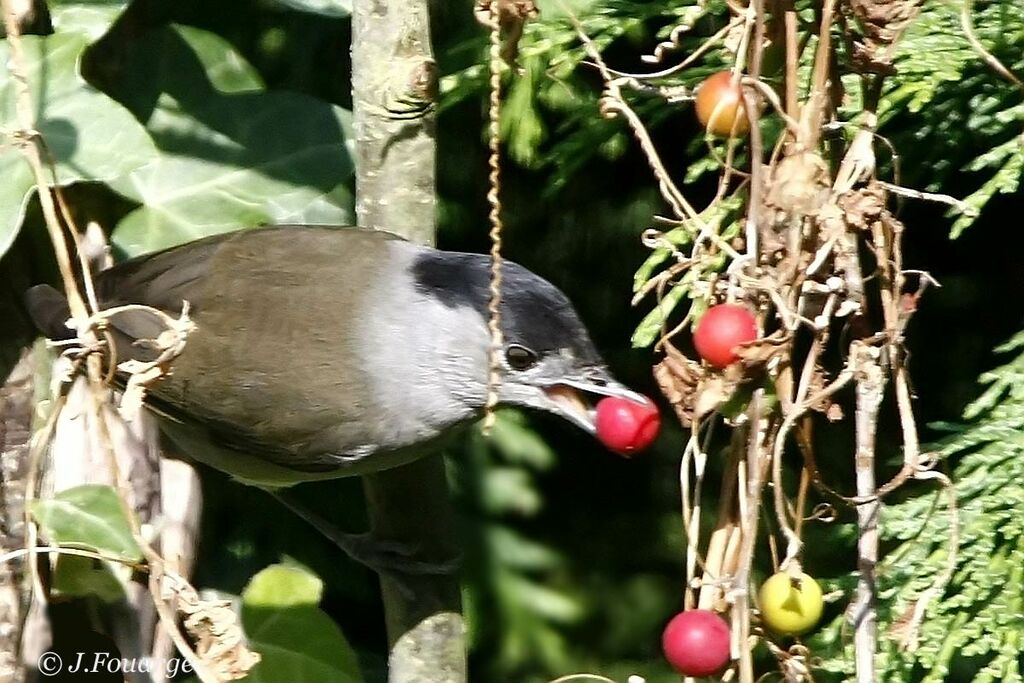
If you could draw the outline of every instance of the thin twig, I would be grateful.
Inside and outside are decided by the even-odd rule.
[[[658,72],[646,73],[640,73],[626,72],[606,67],[609,73],[617,77],[623,77],[641,80],[660,79],[671,75],[680,71],[694,62],[718,43],[731,31],[744,20],[740,17],[733,17],[724,27],[708,38],[695,50],[679,63]]]
[[[951,206],[962,214],[969,216],[975,216],[979,215],[979,211],[974,207],[963,201],[948,194],[927,192],[905,187],[884,181],[876,181],[879,186],[892,193],[901,196],[921,200],[937,202]]]
[[[956,570],[960,538],[959,512],[955,487],[945,474],[933,471],[921,471],[916,478],[921,479],[934,479],[942,486],[947,495],[950,518],[950,525],[947,558],[945,566],[941,574],[937,576],[933,582],[917,599],[913,611],[904,631],[901,640],[904,647],[911,652],[916,651],[921,624],[931,601],[941,596]]]
[[[723,476],[717,516],[717,526],[710,536],[706,558],[706,571],[702,578],[698,606],[703,609],[711,609],[721,596],[721,580],[735,571],[729,560],[733,558],[729,552],[736,550],[736,541],[739,531],[736,507],[738,476],[738,468],[745,446],[742,429],[735,429],[732,434],[728,450],[728,455]]]
[[[135,570],[144,571],[148,568],[145,564],[119,556],[86,548],[77,548],[73,546],[45,546],[39,546],[18,548],[0,555],[0,564],[1,564],[32,555],[49,553],[78,556],[99,560],[112,562],[130,567]]]
[[[787,539],[786,554],[779,567],[785,569],[798,555],[803,543],[798,533],[790,524],[786,514],[785,495],[782,479],[782,458],[788,433],[799,418],[820,400],[809,400],[806,395],[810,388],[811,382],[821,349],[820,340],[815,339],[806,357],[792,408],[785,417],[776,436],[772,457],[772,476],[775,511],[779,525]],[[842,375],[826,391],[838,391],[847,381]]]
[[[1024,82],[1019,78],[984,46],[976,34],[973,22],[973,0],[963,0],[960,15],[961,26],[968,41],[975,50],[992,69],[1024,91]]]
[[[673,207],[678,218],[686,217],[703,228],[704,224],[698,213],[685,198],[671,179],[656,149],[640,119],[622,96],[617,80],[610,72],[599,50],[587,33],[575,13],[561,0],[557,0],[558,5],[572,24],[590,57],[597,66],[605,82],[606,93],[602,98],[602,113],[607,114],[613,112],[625,116],[639,142],[658,181],[661,190],[666,199]]]
[[[764,187],[763,143],[759,124],[760,116],[760,108],[758,98],[753,97],[747,89],[741,89],[740,93],[744,103],[745,113],[749,120],[750,158],[750,182],[746,221],[747,256],[751,259],[750,263],[755,267],[758,262],[758,232],[761,226],[762,202],[762,194]],[[753,40],[750,50],[750,79],[759,83],[761,76],[761,67],[765,37],[765,19],[764,0],[753,0],[751,7],[754,13],[754,29]]]
[[[797,35],[798,17],[793,0],[786,0],[784,12],[785,51],[785,111],[788,117],[794,119],[798,118],[798,87],[799,45]]]
[[[824,0],[821,11],[821,22],[818,34],[818,42],[808,99],[801,111],[801,134],[796,141],[803,149],[808,150],[816,148],[819,139],[826,101],[826,86],[829,78],[832,24],[836,0]]]

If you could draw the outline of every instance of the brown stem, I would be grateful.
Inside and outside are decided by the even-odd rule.
[[[798,74],[799,56],[799,49],[797,32],[798,18],[792,0],[787,0],[783,16],[785,36],[785,111],[790,118],[796,119],[798,115],[798,94],[799,78]]]
[[[856,675],[858,683],[874,683],[876,679],[874,658],[877,647],[877,597],[876,574],[879,538],[877,526],[881,503],[877,499],[858,506],[858,580],[857,597],[850,611],[850,620],[855,632],[854,636]],[[855,466],[857,492],[859,496],[873,496],[876,492],[875,469],[875,450],[878,415],[886,382],[886,375],[876,359],[878,349],[863,346],[850,352],[860,354],[856,392],[856,443]]]
[[[765,411],[764,391],[759,389],[755,392],[748,409],[749,434],[745,464],[747,474],[746,491],[739,492],[745,501],[741,519],[741,539],[736,571],[732,590],[733,600],[732,621],[733,649],[739,660],[739,683],[754,683],[755,677],[750,641],[750,602],[749,598],[750,578],[757,533],[761,495],[770,460],[765,444],[770,420]]]
[[[717,525],[710,537],[705,558],[705,569],[699,595],[698,608],[711,610],[723,594],[721,582],[732,570],[728,563],[730,542],[737,528],[737,517],[736,502],[738,467],[745,445],[742,430],[736,428],[733,432],[724,472],[717,514]]]

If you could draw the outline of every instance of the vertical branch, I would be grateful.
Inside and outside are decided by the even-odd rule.
[[[435,127],[432,106],[436,97],[437,67],[432,55],[427,2],[420,0],[399,0],[385,3],[360,0],[355,3],[353,15],[353,103],[356,144],[357,195],[355,208],[358,226],[370,228],[387,229],[416,242],[433,245],[435,239]]]
[[[785,65],[785,113],[793,119],[797,119],[799,114],[798,94],[799,82],[798,78],[799,66],[798,19],[793,0],[787,0],[784,5]]]
[[[826,98],[826,88],[830,77],[831,29],[835,7],[835,0],[824,0],[820,14],[819,41],[815,57],[808,102],[802,110],[800,119],[801,137],[798,141],[802,144],[804,149],[815,149],[821,134],[821,124],[824,117]]]
[[[755,96],[743,88],[741,94],[750,124],[750,154],[751,160],[749,198],[745,223],[745,231],[747,242],[747,252],[752,258],[752,266],[758,263],[758,236],[761,220],[764,187],[763,144],[759,123],[760,95]],[[750,46],[750,77],[756,81],[760,81],[765,35],[765,19],[764,0],[754,0],[755,23],[754,38]]]
[[[850,611],[850,618],[854,631],[856,677],[857,683],[872,683],[876,681],[874,658],[877,646],[877,591],[875,570],[878,558],[878,520],[881,504],[876,497],[875,454],[877,419],[887,378],[877,360],[878,348],[858,344],[850,352],[860,356],[857,360],[858,374],[856,392],[856,445],[855,466],[857,496],[871,498],[870,502],[860,504],[857,508],[858,528],[858,567],[859,575],[856,599]]]
[[[749,597],[750,575],[755,548],[761,497],[770,458],[765,447],[768,426],[763,389],[758,389],[751,400],[748,415],[749,432],[747,446],[746,471],[746,491],[739,491],[740,500],[741,546],[732,591],[732,646],[734,658],[739,657],[739,683],[754,683],[755,675],[750,644],[750,604]]]
[[[385,3],[372,0],[356,0],[353,15],[353,97],[357,158],[357,220],[362,227],[385,228],[418,242],[433,244],[435,229],[435,138],[432,106],[436,91],[436,67],[432,55],[426,0],[395,0]],[[396,683],[419,681],[458,683],[466,680],[464,633],[458,579],[451,575],[423,575],[402,577],[381,576],[381,585],[391,652],[389,680]],[[454,537],[454,515],[448,494],[444,463],[440,455],[433,455],[405,466],[363,478],[372,530],[376,538],[418,548],[424,560],[442,563],[457,555]]]

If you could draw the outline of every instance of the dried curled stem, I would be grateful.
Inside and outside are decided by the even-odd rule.
[[[11,51],[10,70],[14,84],[17,127],[13,137],[32,170],[46,227],[54,251],[80,348],[89,351],[81,355],[89,390],[87,408],[99,432],[99,441],[106,455],[124,513],[136,542],[143,552],[150,575],[152,597],[161,622],[179,650],[201,680],[210,682],[230,679],[217,671],[216,664],[198,655],[180,632],[175,614],[165,600],[157,582],[159,576],[172,576],[181,584],[188,584],[184,578],[167,571],[165,562],[143,537],[136,517],[128,501],[130,497],[115,455],[115,441],[112,437],[109,420],[120,419],[111,407],[112,395],[106,384],[101,354],[92,352],[104,348],[97,322],[101,317],[92,288],[90,268],[86,259],[79,258],[77,265],[88,294],[83,296],[65,236],[64,219],[70,233],[77,239],[78,233],[64,204],[58,187],[50,183],[54,173],[47,173],[47,157],[42,139],[36,128],[31,93],[25,70],[26,61],[16,15],[11,0],[0,0],[7,40]],[[36,495],[39,467],[63,401],[58,400],[47,426],[34,436],[28,485],[26,489],[26,502]],[[28,518],[25,553],[35,552],[38,534],[33,520]],[[37,576],[33,583],[41,600],[46,600]],[[246,662],[250,668],[258,657],[253,654]],[[183,343],[176,348],[179,353]]]
[[[489,433],[495,422],[495,409],[498,403],[498,389],[500,381],[501,357],[503,338],[501,327],[502,245],[502,224],[500,190],[501,157],[500,152],[501,84],[504,63],[502,55],[501,4],[498,0],[491,0],[488,4],[487,22],[489,29],[489,87],[488,121],[489,167],[487,200],[490,206],[488,217],[490,222],[491,256],[488,311],[488,330],[490,335],[489,368],[485,406],[484,433]]]

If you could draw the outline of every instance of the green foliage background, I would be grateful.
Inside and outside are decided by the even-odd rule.
[[[40,125],[77,218],[100,221],[125,255],[240,226],[289,221],[344,223],[352,219],[352,166],[349,154],[349,21],[344,3],[286,0],[86,2],[52,2],[55,36],[27,38],[43,114]],[[1024,97],[984,65],[961,34],[957,5],[929,0],[903,40],[883,103],[883,133],[900,155],[881,170],[908,186],[965,197],[982,212],[973,227],[938,204],[905,203],[907,267],[929,269],[945,286],[930,290],[908,333],[919,416],[945,457],[944,466],[960,484],[964,542],[953,584],[930,612],[916,658],[885,650],[885,680],[1020,680],[1021,549],[1019,473],[1021,340],[1008,345],[982,399],[958,417],[977,391],[976,378],[996,362],[989,350],[1018,331],[1024,321],[1020,184],[1024,158]],[[683,546],[678,515],[677,460],[684,434],[671,424],[651,454],[631,462],[619,460],[561,423],[530,415],[503,413],[491,440],[472,432],[449,461],[463,517],[466,554],[465,606],[471,630],[473,681],[541,681],[578,670],[622,680],[639,673],[653,683],[679,680],[660,659],[659,629],[680,606]],[[625,124],[598,116],[599,81],[557,4],[540,1],[541,19],[528,25],[501,125],[508,157],[504,185],[508,255],[552,280],[572,298],[618,377],[654,395],[649,351],[631,349],[631,335],[649,311],[629,307],[635,272],[649,255],[638,236],[665,207]],[[310,680],[335,680],[352,665],[343,648],[330,662],[307,657],[288,635],[259,628],[268,608],[353,647],[367,681],[383,680],[385,641],[374,577],[346,561],[302,522],[281,514],[252,514],[274,504],[263,494],[204,471],[205,515],[197,585],[243,597],[243,619],[253,639],[297,659],[267,665],[301,666]],[[451,249],[485,250],[484,37],[467,1],[435,5],[435,46],[444,81],[439,126],[440,245]],[[1,361],[31,335],[17,299],[27,285],[53,276],[30,180],[14,149],[0,150],[0,259]],[[882,574],[888,624],[942,566],[948,527],[926,486],[909,491],[882,518],[890,550]],[[622,70],[650,70],[640,60],[695,4],[683,1],[579,0],[571,4],[611,65]],[[689,108],[642,91],[630,95],[672,172],[695,199],[712,197],[715,169]],[[977,2],[975,20],[980,40],[1018,74],[1024,72],[1024,21],[1015,0]],[[848,510],[834,524],[815,527],[806,565],[814,574],[847,589],[854,560]],[[301,486],[308,505],[353,530],[364,522],[358,481]],[[842,600],[828,612],[836,621],[813,641],[823,659],[819,680],[842,680],[849,671],[848,643],[840,624]],[[823,443],[829,480],[848,483],[852,453],[842,431]],[[678,55],[725,25],[725,3],[711,0]],[[673,84],[692,86],[723,63],[714,53],[679,74]],[[5,127],[11,123],[11,87],[6,74],[0,76],[0,108]],[[896,425],[885,424],[882,439],[895,463]],[[295,586],[293,603],[275,598],[283,587]],[[650,318],[633,341],[649,344]]]

